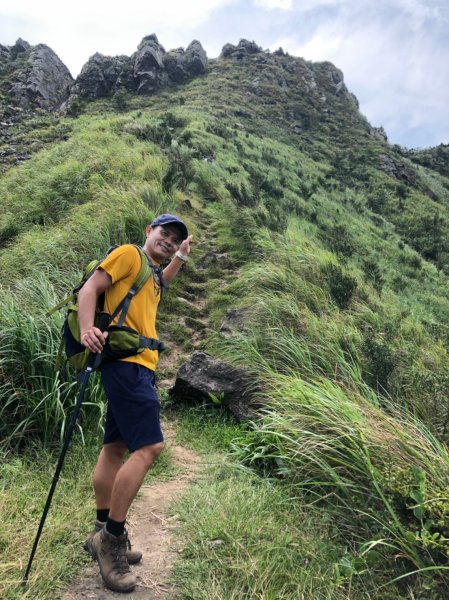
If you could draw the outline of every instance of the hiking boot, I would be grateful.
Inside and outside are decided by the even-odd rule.
[[[129,537],[127,541],[128,546],[126,552],[126,557],[128,564],[133,565],[139,563],[142,558],[142,552],[137,550],[133,550]],[[96,519],[94,529],[90,534],[89,537],[84,544],[83,547],[85,551],[89,552],[88,543],[98,531],[99,531],[105,526],[105,522],[102,522]]]
[[[127,540],[127,532],[117,537],[111,534],[104,527],[87,542],[88,549],[93,558],[97,560],[100,570],[101,575],[106,586],[112,590],[118,592],[131,592],[134,588],[136,584],[136,578],[131,572],[126,558]]]

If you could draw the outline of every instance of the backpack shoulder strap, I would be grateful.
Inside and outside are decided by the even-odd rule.
[[[140,290],[144,285],[148,279],[152,276],[153,266],[149,264],[148,257],[140,247],[136,245],[133,246],[138,250],[141,261],[141,265],[137,276],[127,294],[117,306],[111,316],[111,322],[120,312],[120,317],[117,326],[120,327],[123,325],[131,300]]]

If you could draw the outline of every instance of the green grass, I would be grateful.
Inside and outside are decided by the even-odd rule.
[[[238,423],[223,407],[215,405],[211,402],[193,406],[184,405],[168,399],[167,413],[169,417],[176,424],[176,438],[179,443],[186,444],[201,453],[214,452],[225,452],[231,449],[233,439],[246,430],[246,425]]]
[[[339,590],[334,578],[333,561],[336,557],[336,548],[332,545],[333,525],[317,511],[304,509],[297,503],[291,504],[282,486],[258,478],[246,472],[240,472],[233,466],[224,464],[208,474],[203,483],[194,486],[170,508],[180,519],[183,544],[182,559],[175,565],[174,578],[180,589],[179,598],[202,600],[240,599],[255,598],[267,600],[301,598],[346,598],[344,590]]]
[[[68,452],[65,463],[41,537],[29,579],[29,585],[23,589],[21,584],[56,466],[58,449],[51,453],[40,445],[33,446],[21,455],[4,455],[0,471],[2,528],[0,540],[1,558],[0,595],[9,600],[20,598],[42,599],[52,597],[58,597],[58,593],[67,585],[81,564],[87,563],[88,559],[81,547],[93,521],[94,509],[91,486],[91,474],[98,449],[95,445],[82,446],[77,438]]]

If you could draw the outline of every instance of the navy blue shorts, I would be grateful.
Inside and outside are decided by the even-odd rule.
[[[163,436],[160,426],[160,402],[155,389],[155,375],[153,371],[139,364],[117,360],[103,364],[101,368],[101,378],[108,402],[105,426],[104,444],[123,440],[130,453],[144,446],[162,442]]]

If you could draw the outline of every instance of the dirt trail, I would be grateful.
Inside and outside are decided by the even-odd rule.
[[[173,461],[180,472],[175,478],[168,481],[156,481],[150,485],[144,485],[141,489],[139,498],[135,501],[128,528],[133,547],[142,551],[143,555],[141,563],[131,567],[137,578],[137,586],[133,592],[125,595],[108,590],[104,585],[95,562],[82,570],[63,596],[63,600],[93,599],[106,600],[113,598],[125,598],[131,600],[169,600],[175,596],[175,586],[168,581],[172,566],[180,550],[180,543],[174,539],[173,533],[176,526],[176,517],[169,517],[166,510],[174,498],[182,494],[197,475],[201,466],[201,458],[194,452],[175,443],[173,432],[165,426],[164,431],[167,444],[170,448]]]

